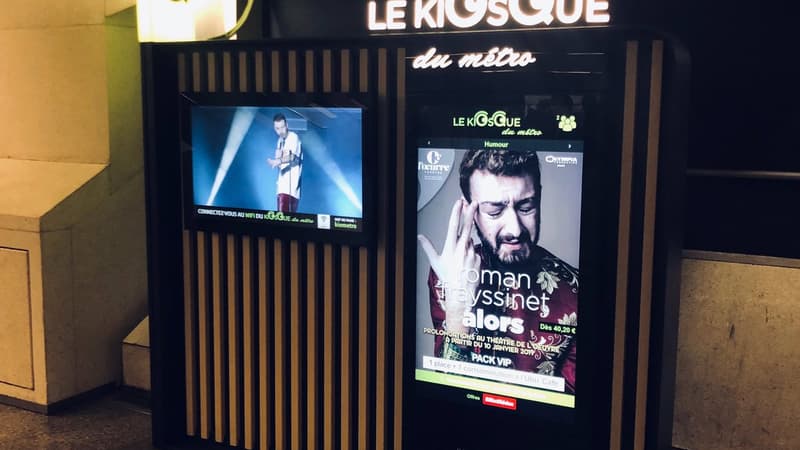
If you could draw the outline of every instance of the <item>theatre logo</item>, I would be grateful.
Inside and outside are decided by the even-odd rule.
[[[452,164],[442,163],[443,155],[439,150],[429,150],[425,153],[424,160],[418,160],[418,172],[423,175],[423,179],[430,180],[436,180],[443,179],[450,171],[452,167]]]
[[[546,155],[544,159],[547,164],[555,164],[557,167],[562,168],[569,166],[578,166],[578,158],[574,156],[566,156]]]

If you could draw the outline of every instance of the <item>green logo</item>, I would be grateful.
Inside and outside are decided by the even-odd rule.
[[[570,132],[577,128],[577,123],[576,119],[574,115],[558,115],[557,120],[559,121],[558,125],[559,129],[565,132]]]

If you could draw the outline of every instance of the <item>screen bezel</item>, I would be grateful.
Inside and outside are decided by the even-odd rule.
[[[374,241],[375,231],[374,178],[368,176],[375,168],[374,102],[368,94],[318,93],[277,94],[271,93],[242,94],[238,93],[194,93],[184,92],[179,95],[180,109],[180,145],[183,227],[190,230],[227,233],[347,245],[366,245]],[[361,110],[361,176],[363,213],[361,220],[361,229],[357,231],[346,231],[286,225],[281,223],[197,214],[194,199],[194,185],[192,159],[192,127],[191,112],[193,106],[210,107],[267,107],[276,108],[291,107],[356,108]],[[226,207],[232,211],[237,208]]]
[[[578,388],[573,409],[528,401],[526,411],[509,411],[464,400],[469,390],[417,381],[414,370],[406,370],[406,400],[415,413],[408,419],[421,429],[432,423],[451,423],[449,417],[475,416],[490,429],[529,429],[532,420],[562,436],[549,444],[547,439],[540,441],[544,445],[558,445],[562,448],[576,449],[585,448],[589,435],[577,436],[571,430],[595,428],[597,413],[607,407],[606,387],[610,382],[612,348],[601,348],[600,339],[584,339],[578,349],[576,377]],[[615,216],[603,210],[602,205],[608,206],[607,194],[616,199],[616,148],[604,141],[617,139],[603,128],[607,122],[606,104],[591,114],[584,112],[584,121],[590,126],[574,139],[583,140],[583,173],[580,236],[580,261],[581,293],[578,298],[581,336],[613,336],[613,318],[610,313],[613,308],[603,309],[600,300],[607,305],[612,303],[613,274],[604,259],[615,245],[615,239],[608,239],[608,234],[616,229]],[[407,287],[416,290],[417,240],[416,196],[409,185],[416,186],[417,171],[415,165],[419,147],[418,139],[428,137],[453,138],[453,133],[442,132],[424,121],[419,111],[425,106],[459,108],[468,107],[486,109],[517,104],[519,93],[512,92],[505,96],[481,97],[473,96],[469,98],[441,94],[433,101],[423,94],[409,95],[407,120],[410,137],[406,146],[406,191],[407,211],[415,213],[406,222]],[[415,294],[406,309],[407,316],[412,318],[406,326],[406,346],[414,351],[403,361],[412,369],[416,368],[416,352],[417,302]],[[476,438],[461,440],[457,448],[484,448],[480,446],[513,445],[528,442],[526,433],[513,432],[494,442]],[[452,441],[432,443],[421,441],[414,443],[422,448],[451,448],[438,446],[456,444]],[[602,95],[599,91],[580,92],[589,95]],[[529,94],[554,92],[538,90]],[[463,137],[478,137],[474,134]]]

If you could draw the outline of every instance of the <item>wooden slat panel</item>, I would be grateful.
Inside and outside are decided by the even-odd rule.
[[[274,362],[275,374],[274,393],[275,397],[274,404],[275,409],[274,416],[275,450],[286,450],[286,430],[285,426],[286,398],[285,362],[286,358],[284,343],[285,330],[284,326],[285,314],[284,309],[285,305],[283,263],[284,243],[279,240],[274,240],[274,262],[273,267],[275,276],[274,287],[274,312],[273,316],[274,342]]]
[[[359,261],[358,282],[359,286],[358,299],[359,314],[358,319],[358,411],[358,449],[364,449],[371,448],[369,440],[372,423],[371,418],[373,414],[370,403],[370,392],[373,388],[370,376],[370,369],[373,363],[373,359],[370,353],[369,343],[372,327],[370,317],[371,313],[369,292],[370,282],[368,269],[369,265],[368,252],[367,248],[359,248]]]
[[[259,449],[268,449],[272,435],[272,399],[270,393],[270,383],[275,380],[269,374],[272,338],[270,331],[273,322],[270,316],[270,304],[274,298],[270,296],[269,276],[271,269],[267,253],[267,244],[265,238],[258,238],[258,245],[258,318],[259,378]]]
[[[239,92],[243,93],[248,91],[248,53],[244,51],[240,51],[238,54],[238,78]]]
[[[223,66],[222,64],[223,84],[223,91],[228,93],[232,91],[232,66],[231,53],[227,51],[222,53],[222,58]]]
[[[351,401],[353,390],[352,367],[352,333],[353,325],[351,320],[352,316],[352,295],[351,272],[352,268],[351,259],[351,252],[348,246],[341,249],[341,325],[340,329],[341,349],[341,416],[341,427],[340,431],[341,439],[341,450],[348,450],[352,448],[351,422],[354,416]]]
[[[387,403],[387,377],[386,360],[388,356],[387,345],[387,334],[389,329],[387,311],[388,295],[387,268],[387,230],[389,222],[388,208],[380,208],[377,254],[376,289],[376,312],[375,329],[376,333],[375,366],[375,450],[384,450],[386,446]],[[388,82],[387,51],[383,48],[378,50],[378,92],[379,102],[378,149],[389,149],[387,92]],[[389,197],[391,179],[389,172],[388,156],[386,150],[379,152],[379,204],[384,205],[390,204]]]
[[[178,92],[185,92],[187,89],[187,76],[188,76],[186,64],[186,53],[180,53],[177,60],[178,82]]]
[[[319,325],[317,318],[317,300],[318,284],[316,267],[319,262],[316,255],[316,245],[310,242],[307,246],[307,271],[305,276],[307,283],[306,300],[306,318],[305,325],[307,333],[307,340],[306,353],[307,357],[306,370],[307,383],[306,394],[307,398],[306,405],[306,422],[307,426],[306,433],[307,438],[305,448],[309,450],[316,450],[318,439],[317,418],[318,414],[317,401],[318,403],[319,381],[317,375],[317,362],[319,355],[319,350],[317,346],[318,329]]]
[[[200,437],[207,440],[210,436],[210,382],[209,375],[211,364],[209,341],[210,331],[208,326],[210,314],[208,309],[207,274],[207,254],[205,233],[199,231],[197,235],[198,307],[198,351],[199,361],[198,365],[200,418]]]
[[[315,56],[313,50],[307,50],[305,53],[305,76],[306,92],[314,92],[316,88],[315,85],[315,72],[314,74],[315,67],[314,60]]]
[[[301,274],[299,245],[297,241],[291,241],[289,246],[290,250],[290,338],[289,342],[290,368],[290,423],[291,449],[301,449],[301,413],[302,409],[301,398],[301,386],[300,382],[302,378],[301,367],[301,338],[300,331],[302,327],[302,319],[300,309],[300,284]]]
[[[334,442],[336,431],[334,427],[334,411],[335,403],[334,392],[334,363],[336,359],[334,347],[335,338],[334,333],[334,275],[333,246],[327,243],[324,247],[323,266],[323,300],[324,304],[323,321],[323,382],[323,446],[324,450],[333,450],[337,448]]]
[[[405,192],[405,124],[406,99],[405,94],[405,49],[399,49],[397,57],[396,118],[396,159],[395,164],[397,176],[396,181],[395,220],[396,231],[395,252],[394,338],[394,375],[393,379],[394,395],[394,409],[393,413],[394,449],[399,450],[403,448],[402,441],[403,393],[403,319],[403,311],[405,298],[404,281],[404,254],[405,244],[404,240]]]
[[[647,150],[643,233],[639,324],[636,399],[635,404],[634,450],[643,450],[645,446],[649,371],[649,363],[652,305],[652,290],[654,255],[655,226],[660,132],[663,59],[663,41],[654,41],[652,46],[650,89],[648,120]]]
[[[359,53],[359,91],[363,93],[368,92],[369,88],[369,54],[368,49],[361,49]]]
[[[237,347],[241,337],[241,328],[239,319],[241,310],[241,293],[237,282],[237,274],[241,271],[241,267],[236,250],[236,237],[232,235],[227,235],[227,274],[228,332],[227,336],[228,352],[228,425],[229,431],[228,436],[230,445],[239,446],[241,438],[239,428],[241,424],[241,405],[239,396],[240,386],[240,378],[241,356]]]
[[[288,90],[291,94],[297,92],[297,52],[293,50],[288,51],[287,64],[287,77]]]
[[[332,51],[328,49],[323,50],[323,92],[327,93],[332,91],[333,82],[332,71]]]
[[[211,237],[212,241],[211,258],[212,271],[211,275],[212,279],[213,339],[213,377],[214,399],[214,441],[223,442],[226,432],[226,422],[227,394],[224,389],[225,366],[224,357],[224,349],[223,300],[222,286],[223,282],[223,275],[221,265],[221,241],[219,233],[212,233]]]
[[[207,78],[208,92],[215,92],[218,90],[217,81],[217,72],[216,68],[217,60],[217,55],[213,52],[208,52],[207,55]]]
[[[185,370],[186,421],[186,434],[194,437],[197,433],[197,393],[197,370],[196,366],[197,358],[197,347],[195,338],[197,330],[196,315],[197,310],[195,280],[192,269],[196,256],[192,248],[192,242],[193,234],[189,231],[183,231],[183,261],[184,319]]]
[[[618,240],[614,348],[612,382],[610,437],[610,450],[620,450],[622,446],[622,422],[623,408],[626,329],[627,325],[626,320],[628,289],[628,273],[633,161],[634,131],[636,97],[638,41],[631,41],[627,43],[626,55],[625,84],[620,182],[620,194],[618,228]]]
[[[200,92],[201,88],[200,63],[200,54],[197,52],[192,52],[192,88],[193,92]]]
[[[351,55],[349,49],[342,49],[341,52],[341,90],[344,94],[350,92],[351,86],[351,78],[350,61]]]
[[[255,88],[256,92],[261,93],[265,92],[264,81],[265,76],[264,69],[264,52],[260,51],[256,51],[255,54],[254,70],[255,84]]]
[[[276,93],[280,91],[280,53],[277,51],[271,51],[271,84],[272,92]]]
[[[255,343],[253,338],[255,334],[257,312],[254,307],[253,296],[253,279],[252,242],[250,237],[244,236],[242,240],[242,341],[243,376],[243,444],[246,449],[251,450],[255,447],[256,416],[255,411],[255,372],[256,366]]]

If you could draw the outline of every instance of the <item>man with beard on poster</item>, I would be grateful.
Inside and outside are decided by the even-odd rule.
[[[434,356],[564,378],[565,393],[575,394],[576,339],[574,333],[556,333],[551,325],[557,324],[573,331],[577,324],[578,290],[578,271],[538,244],[541,219],[540,209],[542,190],[539,162],[536,153],[481,149],[468,151],[460,165],[460,186],[463,197],[455,202],[450,215],[446,237],[440,253],[426,236],[418,235],[420,244],[430,263],[428,282],[432,323],[438,331],[434,340]],[[473,242],[473,227],[480,242]],[[476,336],[484,342],[476,342]]]

